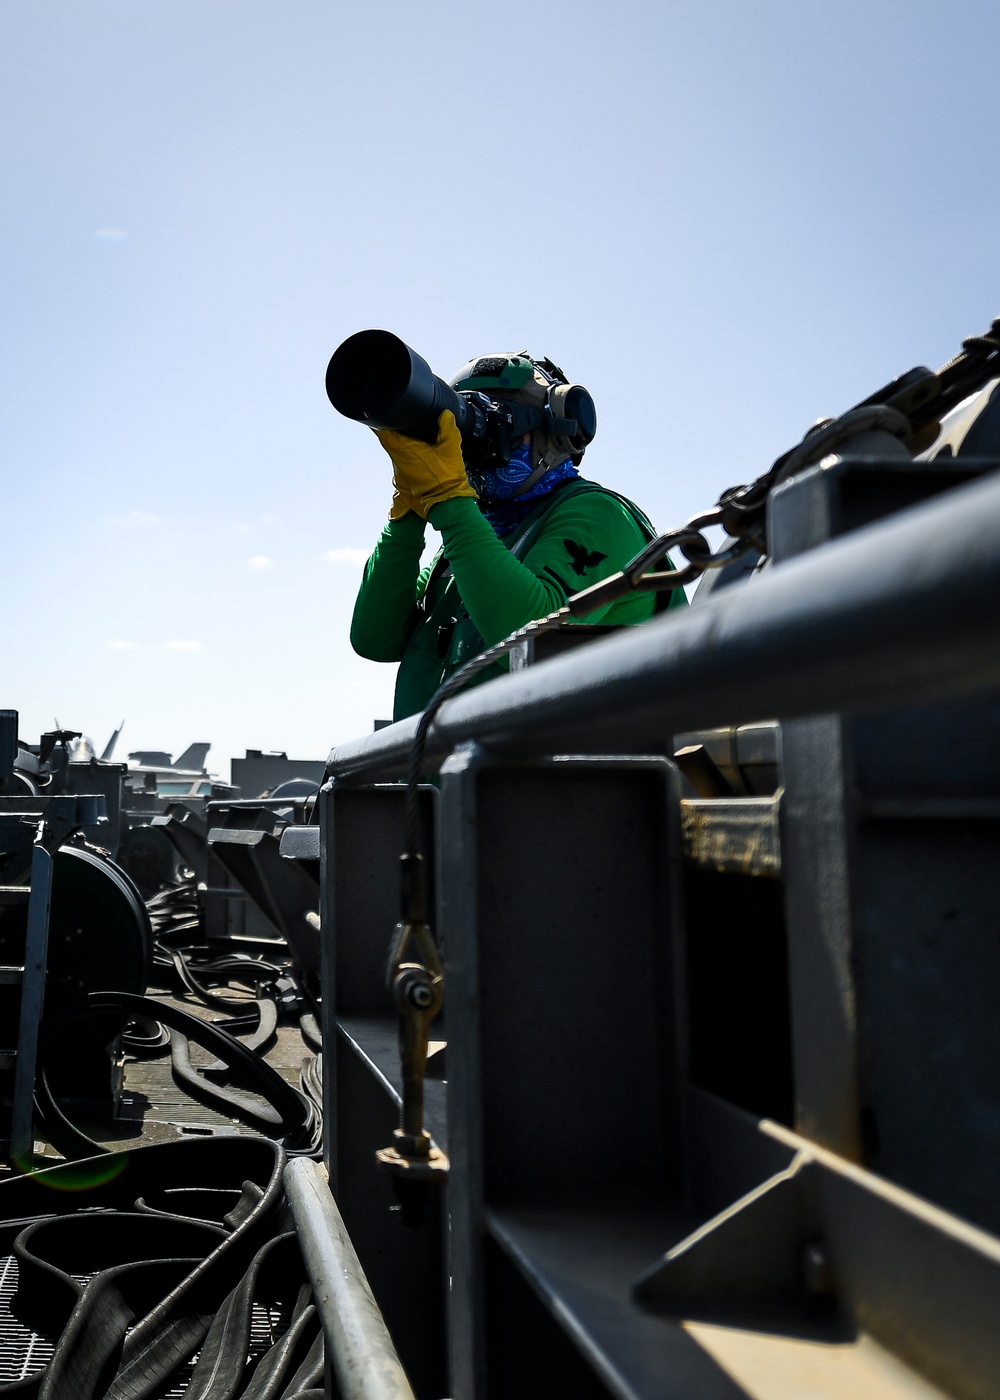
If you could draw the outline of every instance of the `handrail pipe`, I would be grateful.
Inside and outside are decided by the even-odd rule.
[[[416,1400],[321,1166],[307,1157],[290,1160],[284,1171],[284,1184],[341,1400]]]

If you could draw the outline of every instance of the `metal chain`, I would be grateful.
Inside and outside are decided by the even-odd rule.
[[[396,932],[387,975],[400,1011],[406,1105],[394,1146],[378,1155],[399,1179],[418,1179],[448,1171],[446,1161],[428,1167],[428,1140],[422,1126],[422,1074],[430,1016],[423,1013],[416,1029],[417,1012],[405,1006],[400,990],[408,976],[433,985],[434,1013],[441,1004],[442,974],[424,905],[422,874],[415,878],[422,864],[419,789],[429,731],[441,707],[475,677],[530,638],[565,627],[635,591],[673,591],[752,552],[767,556],[766,512],[769,493],[795,473],[821,460],[847,440],[865,432],[883,431],[902,438],[912,449],[917,433],[935,425],[944,412],[1000,374],[1000,318],[996,318],[985,335],[966,338],[962,352],[936,373],[924,369],[912,370],[840,416],[812,425],[801,441],[752,482],[722,491],[714,507],[650,542],[623,570],[568,598],[565,606],[520,628],[463,665],[437,689],[419,719],[410,752],[406,798],[406,851],[404,855],[404,917]],[[728,535],[722,548],[714,551],[702,532],[719,525]],[[686,562],[675,569],[666,557],[675,548]],[[424,950],[406,961],[403,952],[418,942]]]
[[[726,566],[752,550],[766,557],[766,510],[768,497],[775,487],[800,470],[821,460],[850,438],[864,432],[885,431],[912,443],[914,430],[934,422],[934,418],[993,377],[1000,376],[1000,320],[996,318],[985,335],[965,338],[962,352],[935,373],[928,370],[911,371],[839,417],[812,425],[801,441],[752,482],[723,490],[714,507],[652,541],[621,571],[570,597],[562,608],[525,625],[465,664],[440,686],[421,715],[411,749],[407,797],[407,850],[415,855],[420,849],[417,791],[429,729],[440,708],[473,678],[531,637],[560,628],[607,606],[632,591],[671,591],[695,581],[705,572]],[[720,526],[729,538],[722,549],[714,551],[702,532],[712,526]],[[659,568],[670,549],[678,550],[686,562],[682,568]]]
[[[460,691],[475,676],[509,654],[515,647],[535,636],[565,627],[634,591],[672,591],[698,579],[704,572],[730,564],[757,546],[752,533],[731,540],[725,548],[714,552],[702,532],[711,526],[723,524],[724,511],[721,503],[651,542],[623,570],[570,597],[563,607],[522,627],[467,662],[440,686],[420,716],[410,752],[406,804],[407,853],[418,854],[421,847],[419,812],[419,783],[429,730],[442,705]],[[676,549],[686,558],[685,567],[655,570],[653,566],[662,563],[671,549]]]

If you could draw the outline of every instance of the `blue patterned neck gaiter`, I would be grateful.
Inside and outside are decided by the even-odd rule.
[[[469,479],[479,494],[481,511],[501,539],[510,532],[533,510],[539,499],[546,497],[558,484],[579,477],[579,473],[570,458],[546,472],[527,493],[514,497],[515,493],[529,477],[534,469],[531,445],[523,445],[512,456],[509,462],[503,466],[471,472]]]

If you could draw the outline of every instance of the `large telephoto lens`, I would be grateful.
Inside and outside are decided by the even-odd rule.
[[[373,329],[356,333],[343,342],[331,357],[326,374],[326,391],[332,405],[345,416],[378,429],[392,429],[429,443],[436,441],[438,420],[442,410],[451,409],[461,432],[466,423],[467,405],[453,389],[433,373],[426,361],[391,332]]]

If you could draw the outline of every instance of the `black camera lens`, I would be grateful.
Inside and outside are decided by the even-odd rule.
[[[353,334],[341,344],[330,359],[326,374],[326,392],[333,406],[345,416],[378,429],[390,429],[428,443],[436,442],[440,413],[451,410],[462,440],[463,456],[469,467],[497,466],[507,462],[520,445],[526,432],[542,430],[570,444],[574,453],[581,454],[596,434],[597,418],[593,399],[583,386],[561,383],[554,386],[548,408],[503,398],[502,387],[495,400],[479,390],[456,390],[433,373],[428,363],[398,337],[388,331],[373,329]],[[495,357],[473,362],[477,369],[508,362]]]
[[[391,332],[373,329],[356,333],[343,342],[331,357],[326,374],[326,391],[332,405],[345,416],[375,428],[392,429],[427,442],[435,442],[440,412],[450,408],[461,433],[468,415],[466,406],[458,394],[432,371],[426,361]]]

